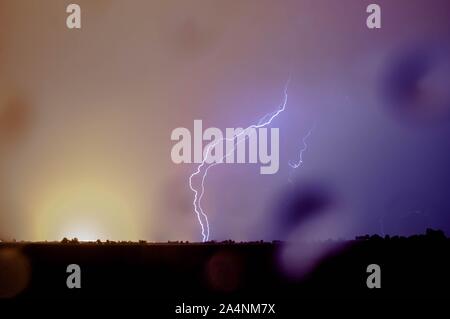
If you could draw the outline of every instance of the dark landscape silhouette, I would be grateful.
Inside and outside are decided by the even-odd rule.
[[[232,241],[199,243],[179,242],[151,243],[143,241],[135,242],[119,242],[109,241],[81,242],[76,239],[64,239],[60,242],[0,242],[0,253],[13,250],[27,266],[21,273],[16,269],[21,269],[21,264],[12,258],[9,265],[3,257],[0,277],[4,280],[0,292],[10,289],[23,277],[28,278],[14,297],[23,298],[143,298],[176,300],[194,298],[220,299],[227,298],[270,298],[278,300],[305,298],[384,298],[450,297],[446,289],[450,283],[450,260],[449,256],[450,240],[442,231],[429,229],[424,234],[407,237],[370,235],[360,236],[348,241],[336,241],[330,240],[318,243],[305,243],[297,245],[299,250],[303,247],[314,248],[339,242],[341,248],[327,254],[312,270],[298,278],[285,274],[279,266],[277,256],[285,243],[279,241],[269,242],[236,242]],[[68,289],[66,285],[66,267],[70,264],[79,264],[82,271],[82,289]],[[370,289],[366,287],[367,269],[368,264],[379,264],[382,271],[382,289]]]

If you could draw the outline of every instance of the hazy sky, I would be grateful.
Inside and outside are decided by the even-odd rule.
[[[93,239],[201,240],[200,229],[192,209],[193,194],[188,187],[188,176],[195,168],[194,164],[175,165],[171,160],[171,131],[178,127],[193,128],[193,119],[202,119],[205,127],[246,127],[277,108],[282,100],[284,86],[290,75],[287,109],[272,125],[281,129],[280,170],[276,175],[259,175],[259,165],[223,165],[211,168],[203,204],[210,218],[212,239],[282,239],[298,234],[309,238],[350,237],[363,233],[407,234],[421,232],[428,226],[450,231],[450,120],[450,7],[448,1],[377,1],[382,7],[382,29],[370,31],[366,26],[366,6],[373,1],[244,0],[240,1],[139,1],[56,1],[0,0],[0,237],[36,240],[60,239],[65,236]],[[66,29],[66,5],[77,2],[82,9],[82,30]],[[297,158],[303,138],[315,123],[315,127],[308,140],[303,166],[292,172],[287,161]],[[291,217],[297,224],[283,227]],[[302,198],[317,205],[302,204]],[[292,173],[293,183],[287,181]]]

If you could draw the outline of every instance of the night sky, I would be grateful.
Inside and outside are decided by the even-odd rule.
[[[192,208],[193,195],[188,186],[188,179],[196,164],[174,164],[171,159],[171,131],[179,126],[193,130],[194,119],[202,119],[204,127],[233,128],[250,126],[265,114],[276,110],[282,101],[285,84],[290,76],[287,108],[271,125],[280,129],[280,169],[276,175],[259,175],[259,164],[219,165],[209,171],[203,205],[210,219],[211,239],[257,240],[350,238],[367,233],[410,235],[424,232],[428,227],[441,229],[450,234],[450,5],[447,0],[376,1],[382,7],[382,29],[370,30],[366,27],[366,6],[373,1],[298,0],[190,1],[76,1],[82,7],[82,30],[68,30],[65,25],[67,1],[29,1],[1,0],[0,5],[0,239],[57,240],[63,238],[166,241],[171,240],[201,241],[200,228]],[[302,138],[314,127],[304,152],[302,166],[293,171],[287,162],[297,159],[303,146]]]

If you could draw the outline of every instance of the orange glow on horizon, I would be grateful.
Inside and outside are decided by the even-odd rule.
[[[116,176],[112,173],[102,174],[98,171],[94,173],[79,173],[84,171],[80,169],[71,171],[67,174],[52,174],[45,179],[41,179],[32,192],[27,210],[31,219],[31,228],[32,240],[37,241],[50,240],[60,240],[65,237],[70,238],[77,237],[80,241],[111,240],[137,240],[142,238],[142,231],[138,217],[143,210],[138,204],[139,203],[136,193],[123,176]]]

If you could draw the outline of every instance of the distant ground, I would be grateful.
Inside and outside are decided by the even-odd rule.
[[[154,300],[169,300],[168,305],[190,300],[239,300],[239,302],[251,300],[263,300],[274,302],[278,300],[306,298],[449,298],[450,276],[450,241],[442,232],[429,230],[427,234],[408,238],[371,236],[359,237],[353,241],[298,244],[295,248],[300,251],[319,251],[323,248],[338,243],[340,248],[327,253],[313,269],[296,277],[287,274],[280,265],[280,255],[286,244],[280,242],[268,243],[172,243],[79,243],[67,241],[63,243],[0,243],[0,295],[20,298],[142,298]],[[67,289],[66,280],[69,275],[66,271],[68,264],[78,264],[81,269],[81,289]],[[366,284],[368,274],[366,269],[369,264],[378,264],[381,268],[381,289],[369,289]]]

